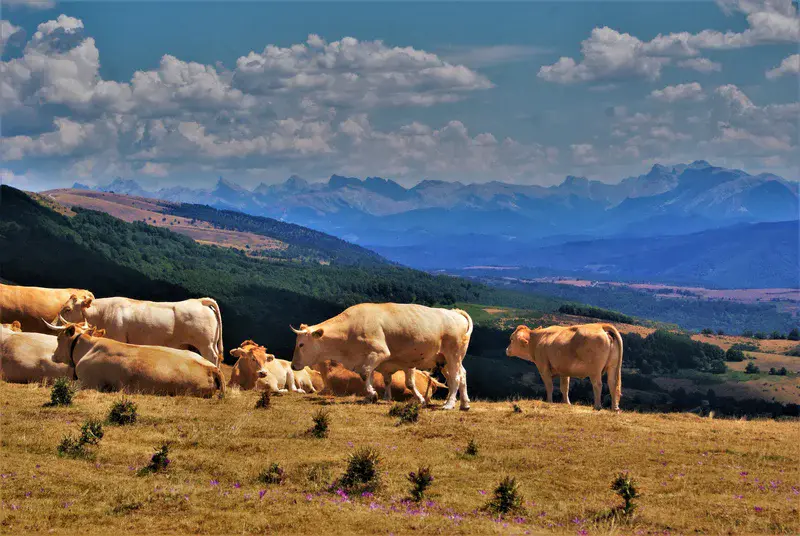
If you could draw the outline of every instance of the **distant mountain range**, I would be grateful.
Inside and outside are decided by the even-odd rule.
[[[98,190],[198,204],[274,218],[317,229],[371,248],[390,259],[420,268],[457,268],[494,261],[504,265],[514,260],[495,253],[504,248],[523,253],[524,266],[548,266],[544,258],[528,255],[542,247],[604,238],[625,239],[682,235],[737,225],[768,222],[797,221],[800,210],[798,183],[770,174],[751,175],[743,171],[713,166],[704,160],[672,166],[654,165],[648,173],[612,184],[571,176],[558,186],[518,185],[494,181],[478,184],[425,180],[410,189],[383,177],[354,178],[334,175],[325,183],[312,183],[294,175],[279,185],[260,184],[251,191],[221,177],[212,189],[173,187],[151,192],[142,188],[136,181],[117,179]],[[444,250],[459,252],[451,262],[431,267],[431,253]]]

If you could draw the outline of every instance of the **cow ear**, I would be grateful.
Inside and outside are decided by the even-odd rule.
[[[320,338],[322,337],[324,332],[323,328],[320,328],[311,333],[314,338]]]
[[[21,323],[17,320],[16,320],[12,323],[12,327],[17,330],[21,331]]]
[[[528,344],[530,341],[530,332],[527,330],[520,330],[519,335],[519,340],[525,344]]]
[[[84,308],[85,309],[90,307],[92,302],[92,298],[91,297],[87,297],[83,300],[82,304],[82,308]]]
[[[106,333],[106,330],[104,329],[97,329],[94,334],[95,337],[104,337]]]
[[[269,362],[274,361],[275,357],[273,354],[266,354],[266,361]]]
[[[69,325],[64,331],[65,335],[68,337],[72,337],[75,333],[76,329],[74,325]]]

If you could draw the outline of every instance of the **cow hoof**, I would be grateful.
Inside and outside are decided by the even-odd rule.
[[[377,403],[379,398],[376,392],[373,394],[368,394],[366,397],[366,401],[369,403]]]
[[[470,410],[470,406],[468,405],[464,406],[461,406],[460,409],[462,411],[468,411]]]
[[[450,410],[454,409],[455,404],[450,404],[452,405],[445,404],[447,405],[442,406],[441,410]]]

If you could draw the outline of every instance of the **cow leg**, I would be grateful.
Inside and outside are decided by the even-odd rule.
[[[612,409],[618,412],[620,411],[619,404],[620,398],[618,394],[617,387],[617,377],[611,369],[607,373],[607,381],[612,402]]]
[[[419,391],[416,385],[416,368],[410,368],[406,369],[402,369],[405,376],[405,384],[408,389],[412,392],[419,404],[424,406],[426,403],[426,401],[422,394]]]
[[[571,405],[570,398],[569,400],[569,396],[570,376],[560,376],[560,390],[565,403]]]
[[[602,397],[601,399],[602,391],[602,377],[599,373],[597,376],[591,378],[592,385],[593,389],[594,399],[594,409],[599,410],[602,408]]]
[[[549,370],[544,370],[540,369],[540,374],[546,390],[546,397],[548,403],[553,403],[553,382],[552,375]]]
[[[361,377],[365,380],[366,399],[371,402],[376,402],[378,399],[378,395],[373,385],[374,381],[374,372],[377,367],[388,358],[388,351],[385,353],[374,351],[369,353],[362,368]],[[388,381],[392,381],[390,377]]]
[[[467,373],[465,368],[461,364],[460,369],[460,408],[462,411],[466,411],[470,409],[470,401],[468,396],[467,387]]]
[[[202,357],[216,366],[219,366],[220,358],[215,347],[212,345],[205,344],[197,348],[198,352]]]
[[[391,383],[391,376],[387,373],[382,374],[384,381],[385,385],[384,392],[384,401],[388,402],[392,402]]]
[[[460,384],[460,363],[454,359],[448,361],[445,366],[447,370],[446,376],[448,387],[448,395],[445,403],[442,408],[444,410],[449,410],[454,409],[456,398],[458,395]]]

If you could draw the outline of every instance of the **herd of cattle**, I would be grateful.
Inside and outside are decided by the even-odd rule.
[[[426,405],[437,388],[446,387],[426,371],[437,369],[445,376],[448,395],[442,409],[453,409],[459,397],[461,410],[469,409],[466,371],[463,364],[474,325],[466,311],[409,304],[358,304],[321,323],[292,329],[297,336],[292,362],[280,360],[250,339],[229,352],[237,360],[227,382],[220,366],[223,358],[221,310],[214,299],[203,298],[174,302],[150,302],[121,297],[96,299],[90,291],[79,289],[53,289],[0,284],[0,374],[5,381],[17,383],[46,382],[62,376],[77,379],[83,388],[171,395],[212,396],[229,388],[363,396],[375,401],[378,387],[389,401],[395,390]],[[545,384],[548,402],[552,402],[554,376],[561,377],[560,390],[569,404],[569,377],[591,377],[596,408],[601,407],[601,375],[606,372],[613,410],[618,410],[621,393],[622,339],[611,324],[587,324],[576,326],[531,329],[520,325],[512,335],[506,354],[534,362]]]

